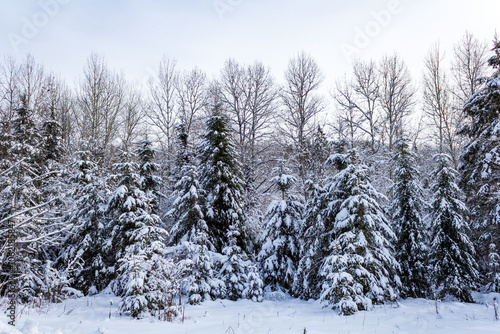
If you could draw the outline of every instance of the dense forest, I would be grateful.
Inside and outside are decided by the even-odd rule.
[[[58,303],[66,298],[108,291],[121,297],[120,311],[138,318],[148,313],[166,320],[176,319],[184,302],[195,304],[215,298],[260,300],[286,293],[298,298],[317,299],[345,316],[397,298],[450,298],[473,303],[471,291],[500,291],[500,41],[495,37],[492,45],[466,33],[445,56],[438,43],[432,46],[423,62],[422,78],[413,78],[403,59],[395,53],[376,60],[354,60],[352,68],[329,89],[329,96],[321,94],[325,76],[314,59],[304,51],[291,58],[283,78],[274,79],[269,68],[257,61],[249,66],[229,58],[216,78],[209,78],[200,68],[178,72],[175,61],[163,58],[147,87],[138,87],[108,66],[102,55],[90,54],[78,82],[70,86],[61,78],[49,72],[30,55],[21,60],[6,56],[0,68],[0,291],[22,303],[44,300]]]

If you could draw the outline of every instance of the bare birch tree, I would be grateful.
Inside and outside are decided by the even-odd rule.
[[[457,98],[460,105],[457,107],[462,108],[467,99],[473,95],[477,91],[481,84],[479,79],[483,77],[487,74],[488,62],[488,50],[487,43],[481,41],[475,37],[470,32],[466,32],[461,39],[454,46],[454,58],[452,64],[452,73],[455,85],[457,89],[452,90]]]
[[[320,85],[324,81],[324,76],[315,60],[310,56],[303,52],[290,60],[285,75],[285,84],[281,91],[281,97],[284,106],[284,110],[281,127],[285,135],[293,142],[297,155],[299,176],[302,181],[305,181],[306,174],[305,173],[307,139],[315,129],[313,122],[314,118],[322,111],[324,107],[322,99],[317,92]]]
[[[91,54],[88,58],[83,77],[77,91],[75,116],[81,140],[90,141],[102,154],[106,154],[110,152],[113,141],[117,138],[119,127],[119,116],[122,111],[125,100],[125,82],[123,76],[115,74],[110,71],[103,57],[96,54]]]
[[[380,95],[379,101],[383,119],[383,127],[384,135],[387,137],[389,150],[392,151],[394,142],[402,135],[405,123],[405,118],[412,112],[412,108],[415,104],[414,96],[415,92],[409,71],[402,59],[396,54],[383,57],[379,65],[380,87],[379,91]]]
[[[176,70],[176,62],[167,58],[163,58],[160,63],[155,77],[150,78],[149,85],[149,102],[147,112],[148,118],[159,133],[159,142],[161,146],[162,152],[164,154],[167,171],[171,170],[172,165],[174,158],[174,146],[176,134],[175,131],[177,95],[177,86],[178,74]]]
[[[188,134],[189,142],[202,133],[203,124],[202,117],[207,104],[207,83],[206,74],[201,70],[197,68],[192,69],[192,70],[182,73],[179,77],[177,88],[179,119],[185,125],[186,133]]]
[[[455,140],[457,128],[456,128],[459,117],[458,113],[452,109],[451,90],[446,71],[443,62],[443,54],[441,53],[439,43],[436,43],[429,51],[424,60],[423,89],[423,102],[426,115],[433,129],[433,135],[435,139],[440,153],[446,153],[450,155],[454,164],[456,165],[458,156],[457,145]]]
[[[255,190],[256,170],[262,161],[261,156],[268,146],[264,145],[270,135],[271,120],[275,116],[276,106],[277,90],[269,69],[266,69],[262,63],[257,62],[246,67],[240,65],[233,60],[228,60],[221,73],[220,85],[221,100],[230,114],[236,136],[236,143],[243,168],[246,191],[249,197],[253,197]]]

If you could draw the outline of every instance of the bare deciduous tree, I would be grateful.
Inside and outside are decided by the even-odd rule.
[[[42,106],[47,94],[47,78],[43,66],[35,61],[34,57],[30,55],[27,55],[24,61],[20,64],[19,71],[19,81],[18,81],[20,93],[24,100],[26,106],[29,111],[34,112],[38,111]]]
[[[305,164],[306,158],[304,155],[306,151],[307,139],[315,128],[312,121],[323,109],[323,102],[321,97],[317,94],[317,90],[324,79],[324,77],[316,61],[310,56],[303,52],[290,60],[285,75],[285,84],[281,92],[281,97],[285,108],[282,120],[284,124],[280,124],[284,134],[292,141],[298,154],[298,162],[299,176],[304,182],[305,172]]]
[[[458,113],[452,109],[451,92],[445,69],[443,63],[443,55],[440,50],[438,42],[429,51],[424,60],[423,91],[423,97],[424,109],[428,119],[434,129],[434,134],[440,153],[446,153],[450,155],[454,164],[456,165],[458,156],[457,145],[455,140],[456,136],[457,124],[459,117]]]
[[[411,112],[415,103],[414,98],[415,90],[412,84],[410,73],[402,59],[396,54],[390,56],[386,56],[381,60],[379,68],[380,82],[380,87],[379,91],[380,95],[379,101],[383,117],[383,128],[388,140],[388,147],[391,151],[395,140],[403,134],[405,119]]]
[[[144,104],[141,96],[139,92],[132,87],[129,87],[127,97],[124,105],[123,118],[123,122],[121,134],[121,141],[125,148],[125,151],[129,151],[131,146],[138,141],[138,139],[142,134],[141,130],[143,130],[141,126],[145,116]]]
[[[161,133],[159,143],[161,144],[163,153],[167,160],[167,169],[170,170],[171,162],[173,162],[174,154],[173,152],[175,139],[176,103],[176,98],[178,74],[175,68],[176,64],[173,60],[167,58],[163,58],[160,63],[157,73],[155,77],[150,78],[149,85],[150,100],[147,112],[147,116],[151,122],[157,129]]]
[[[330,94],[337,104],[335,123],[333,126],[339,140],[347,140],[347,141],[352,149],[355,143],[358,139],[359,132],[358,129],[362,121],[362,120],[358,112],[356,112],[355,107],[352,101],[354,101],[354,94],[351,82],[345,77],[341,80],[337,81],[335,91]]]
[[[354,62],[352,80],[345,79],[343,83],[337,84],[337,90],[333,95],[345,118],[351,128],[351,141],[354,140],[354,128],[360,131],[363,135],[368,137],[369,144],[373,153],[377,150],[380,133],[379,126],[381,122],[378,107],[378,102],[380,95],[380,88],[378,72],[375,63],[372,61],[366,63],[358,60]]]
[[[18,107],[19,101],[19,67],[14,58],[12,57],[7,57],[4,60],[4,64],[0,68],[0,103],[1,121],[10,122],[14,117],[16,108]]]
[[[80,134],[80,139],[90,140],[95,145],[105,153],[109,151],[111,144],[117,136],[119,128],[119,116],[122,111],[125,99],[125,83],[122,75],[118,75],[111,72],[108,68],[104,58],[96,54],[91,54],[84,69],[84,74],[78,90],[76,101],[76,121]]]
[[[67,149],[73,144],[74,138],[74,131],[73,98],[70,90],[66,85],[63,80],[52,75],[47,80],[47,99],[45,108],[45,112],[49,112],[54,115],[46,115],[46,117],[54,117],[60,127],[61,137],[61,146]]]
[[[488,50],[487,43],[479,40],[469,32],[466,32],[463,36],[461,40],[454,45],[454,59],[452,65],[452,71],[454,83],[458,89],[453,90],[454,94],[457,98],[461,108],[468,98],[472,96],[477,91],[481,84],[479,79],[485,76],[487,71],[488,66],[487,62],[488,58]]]
[[[230,113],[236,135],[236,142],[242,164],[244,168],[244,175],[247,193],[254,191],[254,183],[256,178],[255,171],[259,164],[259,158],[267,146],[263,144],[270,134],[271,119],[275,116],[277,92],[274,82],[269,70],[262,63],[257,62],[247,67],[241,66],[233,60],[228,60],[222,70],[220,84],[222,102]]]
[[[207,104],[207,89],[206,74],[198,68],[196,68],[190,71],[185,72],[179,76],[177,90],[179,105],[179,116],[180,120],[185,126],[188,137],[192,137],[201,134],[202,132],[203,123],[201,119]]]

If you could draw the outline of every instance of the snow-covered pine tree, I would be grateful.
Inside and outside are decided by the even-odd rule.
[[[400,294],[403,298],[409,297],[418,298],[426,297],[430,291],[430,287],[427,272],[428,238],[422,217],[422,212],[427,206],[423,199],[423,194],[417,180],[419,174],[415,166],[415,157],[409,146],[409,138],[400,138],[395,143],[395,153],[392,160],[396,167],[394,172],[395,182],[391,190],[394,196],[390,209],[392,225],[396,235],[395,256],[401,267],[400,276],[402,284]]]
[[[113,271],[108,269],[107,252],[104,247],[107,236],[107,219],[105,215],[108,192],[105,182],[100,178],[97,166],[91,159],[89,151],[76,152],[78,157],[74,164],[76,171],[72,179],[74,186],[74,191],[71,197],[74,201],[74,206],[70,215],[66,221],[71,228],[61,250],[58,262],[69,275],[73,287],[80,290],[85,294],[94,294],[104,289],[110,282],[110,276]]]
[[[236,245],[244,251],[247,251],[246,219],[244,210],[245,202],[243,196],[243,182],[240,176],[240,167],[232,141],[227,117],[223,112],[221,105],[216,104],[206,123],[207,130],[200,145],[200,161],[201,187],[206,191],[206,197],[204,213],[208,228],[208,235],[217,252],[221,253],[224,248],[230,245],[230,239],[236,238]],[[226,238],[229,230],[236,232],[231,238]]]
[[[470,231],[467,219],[467,208],[461,200],[462,194],[455,182],[456,173],[450,166],[451,158],[444,154],[439,154],[434,157],[437,167],[433,174],[434,183],[432,189],[434,193],[434,197],[431,207],[430,219],[431,225],[431,243],[429,260],[431,267],[431,276],[435,291],[441,297],[450,295],[464,302],[473,302],[471,292],[476,286],[479,276],[476,263],[474,247],[468,236]]]
[[[471,213],[473,231],[475,235],[479,263],[486,274],[490,255],[490,245],[494,244],[494,249],[498,249],[500,245],[500,155],[500,101],[500,40],[495,36],[493,50],[494,54],[489,61],[489,65],[494,69],[491,76],[483,79],[483,86],[465,103],[464,111],[467,116],[467,124],[460,132],[469,138],[469,142],[466,146],[460,160],[459,168],[460,176],[460,187],[464,191],[467,205]]]
[[[261,265],[264,284],[274,290],[283,290],[288,291],[291,289],[296,272],[300,254],[300,241],[299,239],[302,228],[302,217],[304,209],[303,204],[298,201],[289,193],[290,189],[296,181],[296,178],[291,175],[287,174],[288,170],[283,167],[278,167],[273,170],[274,177],[270,181],[271,185],[275,187],[281,194],[281,199],[272,201],[267,210],[263,230],[262,240],[263,244],[262,248],[258,255],[258,259]]]
[[[167,319],[172,319],[177,314],[174,297],[179,291],[179,279],[183,268],[176,268],[172,260],[167,259],[164,240],[169,235],[161,226],[161,222],[159,216],[153,212],[154,208],[154,198],[150,197],[154,192],[154,187],[150,187],[147,193],[144,180],[152,177],[153,168],[139,168],[138,164],[132,161],[132,155],[125,152],[123,156],[123,162],[117,163],[114,167],[119,173],[119,182],[117,188],[109,200],[108,209],[113,218],[111,222],[112,230],[112,246],[116,251],[115,256],[117,277],[112,286],[115,293],[122,297],[120,308],[122,312],[129,313],[134,317],[141,317],[148,313],[154,315],[161,311],[167,313]],[[138,150],[141,166],[145,166],[152,158],[153,151],[143,149],[149,145],[144,145]]]
[[[355,152],[350,152],[351,159],[349,165],[333,177],[332,182],[339,193],[332,206],[338,205],[336,201],[340,201],[332,230],[326,232],[330,239],[329,254],[322,263],[321,274],[324,278],[321,300],[325,304],[338,310],[339,314],[347,315],[352,314],[359,310],[366,310],[374,303],[381,303],[387,300],[396,298],[395,289],[399,283],[396,275],[399,265],[392,254],[392,242],[395,236],[390,227],[384,211],[378,202],[383,196],[374,189],[368,178],[368,168],[356,161]]]
[[[225,257],[222,263],[222,267],[219,274],[219,278],[224,282],[223,297],[234,301],[244,297],[248,287],[246,271],[249,262],[246,254],[237,243],[238,239],[240,236],[237,225],[230,225],[226,235],[227,241],[227,245],[223,248],[222,253]]]
[[[208,298],[215,298],[219,296],[222,282],[215,278],[211,254],[215,249],[209,238],[207,224],[204,219],[203,209],[204,193],[199,184],[197,168],[194,163],[188,147],[186,128],[181,124],[178,128],[178,135],[176,165],[177,180],[174,185],[173,198],[173,207],[169,214],[174,223],[170,231],[169,245],[173,248],[176,257],[187,263],[189,267],[183,290],[188,293],[190,304],[197,304]]]

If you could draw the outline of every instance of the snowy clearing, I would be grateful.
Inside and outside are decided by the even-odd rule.
[[[256,303],[246,300],[234,302],[226,300],[208,301],[196,306],[186,305],[184,323],[171,323],[150,319],[135,320],[127,316],[120,316],[117,312],[119,298],[111,295],[101,294],[97,296],[68,300],[60,304],[47,305],[40,308],[25,308],[16,323],[16,327],[8,326],[5,313],[0,321],[0,334],[24,334],[131,333],[157,333],[182,334],[205,333],[267,333],[271,334],[284,333],[352,333],[500,333],[500,321],[495,321],[494,308],[492,307],[493,297],[498,298],[500,294],[479,295],[475,296],[483,304],[468,304],[456,302],[442,302],[438,304],[440,315],[436,314],[434,301],[422,299],[410,299],[402,301],[398,308],[390,305],[375,306],[373,310],[368,312],[359,312],[352,316],[340,317],[332,310],[322,308],[319,302],[294,299]],[[6,300],[2,300],[2,309],[5,310]],[[111,307],[111,317],[109,317],[111,299],[114,303]]]

